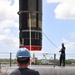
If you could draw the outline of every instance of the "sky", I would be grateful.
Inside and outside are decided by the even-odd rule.
[[[75,54],[75,0],[42,0],[42,15],[43,13],[42,20],[42,36],[43,34],[42,39],[42,50],[39,52],[54,53],[59,54],[59,50],[61,49],[61,43],[64,43],[66,48],[66,54]],[[17,0],[0,0],[0,52],[14,52],[16,53],[18,51],[19,47],[19,20],[18,16],[19,17],[17,13],[19,10],[19,1]]]

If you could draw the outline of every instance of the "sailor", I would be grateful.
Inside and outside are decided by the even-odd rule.
[[[58,52],[61,52],[60,57],[60,63],[59,65],[60,67],[63,61],[63,66],[65,66],[65,49],[67,48],[64,47],[64,43],[62,43],[62,47],[60,51]]]

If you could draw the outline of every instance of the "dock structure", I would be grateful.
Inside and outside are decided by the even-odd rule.
[[[54,67],[50,65],[30,65],[32,66],[28,66],[31,67],[33,69],[34,69],[38,71],[39,71],[40,75],[75,75],[75,66],[64,66],[66,67],[60,66],[62,67],[58,66]],[[1,70],[3,71],[1,72],[0,75],[7,75],[12,71],[17,68],[19,67],[17,66],[12,66],[10,67],[9,68],[7,67],[5,68]]]

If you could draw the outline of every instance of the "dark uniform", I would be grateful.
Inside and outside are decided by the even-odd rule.
[[[10,74],[8,75],[40,75],[39,72],[28,68],[19,68],[15,70]]]
[[[60,51],[58,52],[61,52],[60,57],[60,67],[63,61],[63,66],[65,66],[65,48],[63,43],[62,42],[62,47]]]

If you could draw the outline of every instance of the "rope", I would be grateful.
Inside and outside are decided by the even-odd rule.
[[[60,49],[48,38],[44,32],[43,31],[44,36],[48,39],[48,41],[52,44],[57,48]]]

